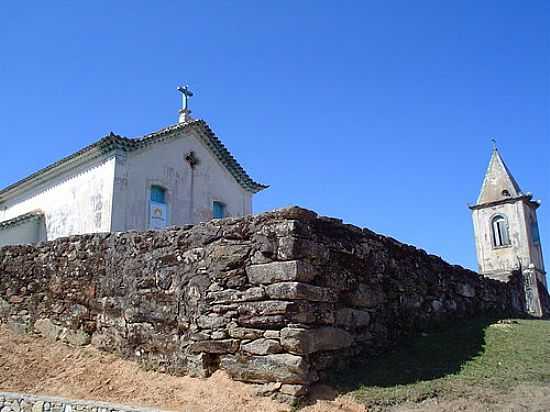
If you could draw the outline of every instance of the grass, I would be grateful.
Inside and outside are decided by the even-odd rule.
[[[398,345],[395,351],[364,363],[361,367],[350,369],[331,378],[331,383],[343,392],[351,392],[353,397],[373,409],[386,407],[406,402],[418,402],[431,398],[450,400],[462,398],[482,398],[490,394],[494,397],[508,392],[520,384],[550,384],[550,322],[542,320],[510,320],[497,323],[486,319],[480,319],[473,321],[458,323],[445,330],[413,338]]]

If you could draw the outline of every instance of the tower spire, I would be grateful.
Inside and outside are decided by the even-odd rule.
[[[501,156],[501,155],[496,146],[495,139],[493,139],[493,149],[490,161],[483,182],[480,194],[477,201],[477,204],[482,204],[502,200],[507,198],[520,196],[522,192],[520,188]]]

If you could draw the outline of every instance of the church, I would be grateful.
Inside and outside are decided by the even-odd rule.
[[[48,166],[0,191],[0,246],[12,244],[30,244],[76,234],[138,230],[160,229],[174,225],[194,224],[215,218],[238,217],[252,213],[252,195],[268,187],[253,180],[228,150],[204,120],[192,119],[187,100],[193,93],[186,87],[179,87],[182,97],[182,108],[179,112],[178,123],[141,137],[130,139],[113,133],[67,157]]]
[[[532,193],[524,193],[514,178],[495,145],[491,157],[477,202],[469,206],[472,211],[479,273],[491,278],[507,282],[516,274],[521,275],[525,297],[525,311],[536,316],[541,316],[543,312],[543,301],[547,293],[547,285],[537,218],[537,210],[542,202],[534,200]]]

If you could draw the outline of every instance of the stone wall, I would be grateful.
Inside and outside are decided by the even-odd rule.
[[[136,408],[128,406],[107,403],[103,402],[82,400],[70,400],[58,397],[49,397],[26,394],[16,393],[0,392],[0,411],[3,412],[163,412],[158,409],[146,408]]]
[[[190,227],[174,228],[159,232],[137,232],[75,236],[41,244],[36,247],[18,246],[0,249],[0,319],[16,330],[34,332],[75,345],[89,344],[141,362],[148,367],[169,373],[205,376],[220,368],[236,379],[257,384],[260,391],[283,400],[291,400],[304,394],[311,383],[318,381],[329,368],[340,366],[359,355],[374,355],[404,335],[428,328],[439,323],[491,313],[503,315],[511,312],[517,297],[509,285],[485,278],[412,247],[363,229],[298,208],[289,208],[246,218],[216,220]]]

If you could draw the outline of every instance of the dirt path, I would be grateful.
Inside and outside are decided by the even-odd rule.
[[[197,379],[186,377],[177,377],[143,370],[136,363],[122,360],[112,355],[101,352],[91,347],[73,348],[60,343],[51,343],[40,337],[15,335],[0,325],[0,390],[57,396],[73,399],[85,399],[106,401],[131,405],[156,407],[169,410],[184,410],[188,412],[225,411],[262,411],[269,412],[290,411],[289,407],[266,398],[255,396],[248,385],[230,380],[223,372],[218,372],[208,379]],[[316,412],[335,411],[354,412],[365,411],[363,407],[345,398],[338,398],[333,401],[320,401],[302,410],[306,412]]]

